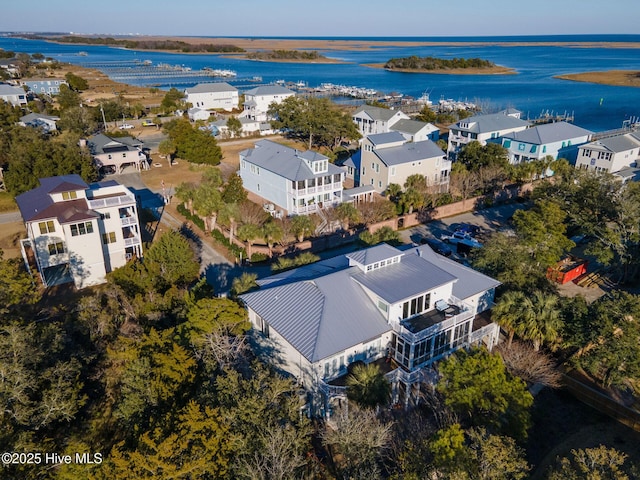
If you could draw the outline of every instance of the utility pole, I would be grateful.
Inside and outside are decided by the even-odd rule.
[[[100,104],[100,108],[102,116],[103,122],[103,127],[105,131],[107,129],[107,125],[103,108],[101,102]]]

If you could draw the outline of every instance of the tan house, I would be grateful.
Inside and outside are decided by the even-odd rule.
[[[360,185],[370,185],[379,193],[383,193],[391,183],[403,186],[409,176],[418,174],[424,176],[427,185],[434,187],[439,191],[448,191],[449,180],[451,168],[451,162],[445,158],[445,153],[436,144],[429,140],[417,142],[408,142],[399,131],[366,136],[362,143],[360,166]]]

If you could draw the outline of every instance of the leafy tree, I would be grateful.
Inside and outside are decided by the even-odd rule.
[[[151,247],[146,253],[144,262],[148,270],[154,274],[157,282],[167,288],[173,285],[186,285],[192,283],[198,276],[199,266],[195,259],[194,253],[186,239],[176,231],[172,231],[164,234]]]
[[[247,192],[243,186],[242,179],[239,175],[235,174],[230,177],[225,185],[224,185],[222,193],[222,198],[225,203],[233,203],[238,204],[247,199]]]
[[[181,182],[176,188],[175,194],[179,199],[183,201],[190,214],[194,216],[194,199],[198,190],[195,184],[190,182]]]
[[[367,245],[376,245],[380,243],[385,242],[392,245],[399,245],[402,243],[398,232],[393,230],[391,227],[385,226],[377,230],[373,233],[366,231],[360,234],[359,237],[360,241],[361,241]]]
[[[220,163],[222,156],[221,150],[213,136],[194,127],[185,118],[180,118],[164,124],[164,129],[176,147],[176,155],[181,158],[194,163],[216,165]]]
[[[382,405],[388,404],[391,392],[391,386],[377,365],[373,364],[367,364],[363,365],[356,365],[347,379],[347,397],[363,408],[373,408]]]
[[[181,101],[184,97],[184,93],[174,87],[172,87],[165,95],[161,103],[162,112],[167,113],[172,112],[178,108]]]
[[[521,291],[516,290],[507,292],[501,296],[492,310],[492,320],[496,323],[508,333],[508,339],[507,348],[511,347],[521,316],[521,309],[526,299],[526,294]]]
[[[534,350],[538,351],[541,345],[545,342],[557,342],[558,334],[562,327],[561,311],[558,304],[559,300],[557,295],[537,290],[530,295],[526,296],[521,307],[521,316],[520,320],[516,325],[516,332],[521,338],[532,341],[534,346]]]
[[[65,76],[65,80],[71,89],[77,91],[82,91],[87,90],[89,86],[87,81],[83,78],[71,72],[67,72]]]
[[[571,450],[571,457],[564,457],[559,460],[559,464],[552,468],[549,472],[546,478],[549,480],[576,480],[580,479],[593,480],[627,480],[630,478],[626,472],[626,465],[627,455],[612,448],[608,448],[603,445],[593,448]]]
[[[268,221],[263,225],[262,230],[263,239],[264,239],[269,249],[269,255],[272,256],[272,250],[274,243],[279,243],[283,241],[284,237],[284,232],[282,228],[279,224],[274,221]]]
[[[226,125],[232,135],[232,137],[238,137],[241,135],[242,131],[242,124],[240,120],[236,117],[234,116],[230,116],[227,121]]]
[[[172,161],[172,157],[176,154],[177,148],[173,140],[169,138],[162,140],[158,146],[158,151],[161,155],[166,156],[168,164],[171,168],[173,162]]]
[[[308,147],[316,146],[326,146],[332,149],[336,148],[342,141],[347,139],[354,140],[359,139],[360,135],[349,114],[342,111],[327,98],[290,96],[278,104],[274,103],[270,106],[269,115],[275,119],[270,122],[274,128],[284,130],[290,135],[308,140]]]
[[[72,107],[79,107],[81,102],[80,95],[64,84],[60,85],[60,90],[56,98],[59,106],[62,111]]]
[[[436,121],[436,112],[433,110],[427,105],[425,105],[416,117],[416,119],[423,122],[432,123]]]
[[[476,171],[483,167],[495,166],[507,169],[509,164],[507,150],[497,143],[489,143],[482,145],[476,141],[472,141],[464,146],[458,154],[457,161],[464,165],[471,171]]]
[[[244,272],[241,276],[233,279],[231,291],[235,296],[240,295],[247,292],[253,288],[257,287],[256,278],[257,280],[257,274]]]
[[[351,203],[342,203],[336,207],[336,211],[338,216],[342,221],[344,230],[347,230],[353,224],[357,223],[360,218],[360,214],[357,208]]]
[[[530,424],[530,416],[529,409],[534,401],[522,380],[509,375],[499,355],[489,353],[482,349],[475,349],[469,352],[460,351],[439,364],[441,379],[436,388],[445,397],[445,404],[474,424],[487,427],[497,433],[502,433],[519,438],[525,438]]]
[[[205,183],[193,192],[192,205],[204,221],[205,231],[209,232],[215,229],[218,215],[224,204],[221,193],[218,188],[208,183]],[[187,195],[187,191],[185,191],[181,194]]]
[[[19,259],[4,259],[4,253],[0,248],[0,314],[4,320],[9,318],[11,312],[25,314],[26,306],[34,304],[39,300],[40,295],[32,279],[24,267],[24,263]]]
[[[242,242],[247,242],[248,246],[247,253],[249,259],[251,258],[252,252],[252,248],[253,244],[257,239],[261,237],[262,232],[260,226],[253,224],[244,224],[239,227],[237,232],[237,236]]]
[[[61,130],[65,131],[70,131],[76,134],[83,135],[88,135],[96,131],[97,127],[97,124],[94,113],[89,108],[79,107],[70,107],[62,111],[60,115],[60,119],[57,123],[57,127]]]

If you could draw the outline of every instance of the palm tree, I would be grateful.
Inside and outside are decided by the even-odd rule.
[[[384,405],[389,402],[391,390],[391,386],[377,365],[373,364],[359,365],[354,366],[352,373],[347,379],[347,395],[348,399],[355,401],[359,406],[367,408],[373,408],[379,405]]]
[[[172,156],[176,153],[177,149],[176,144],[170,139],[168,138],[160,142],[158,146],[158,150],[161,155],[166,155],[170,168],[172,165]]]
[[[194,213],[193,201],[196,191],[196,187],[194,183],[188,182],[183,182],[176,187],[175,195],[186,204],[186,206],[192,216]]]
[[[244,242],[247,242],[248,245],[247,254],[248,259],[251,259],[252,255],[252,246],[255,240],[261,237],[262,233],[260,226],[253,224],[243,224],[238,228],[237,233],[238,238]]]
[[[269,256],[273,257],[272,250],[274,243],[278,243],[282,241],[284,237],[284,231],[280,225],[273,221],[269,221],[263,225],[263,237],[269,249]]]
[[[508,291],[500,297],[494,308],[491,311],[492,319],[509,334],[507,347],[511,347],[514,335],[518,329],[522,316],[523,306],[526,300],[525,294],[520,291]]]
[[[257,286],[256,280],[258,275],[254,273],[248,273],[244,272],[240,277],[233,278],[231,290],[234,295],[239,295],[248,291]]]
[[[517,333],[524,339],[533,341],[535,351],[539,351],[541,345],[545,342],[551,342],[555,341],[562,326],[561,312],[559,306],[559,300],[557,296],[538,290],[531,295],[527,297],[523,306],[523,321],[519,328]]]

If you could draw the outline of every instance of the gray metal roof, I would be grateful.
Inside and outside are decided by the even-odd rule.
[[[12,86],[11,85],[3,84],[0,83],[0,95],[5,96],[7,96],[12,95],[10,96],[19,95],[26,95],[25,91],[21,88]]]
[[[390,143],[402,142],[406,141],[405,137],[400,133],[396,131],[390,131],[390,132],[368,135],[366,138],[374,145],[378,146]]]
[[[370,248],[349,253],[344,255],[349,259],[354,261],[363,266],[371,265],[375,263],[395,257],[404,255],[403,253],[397,249],[385,243],[382,243]]]
[[[388,166],[398,165],[435,158],[441,157],[445,156],[445,152],[433,142],[429,140],[418,142],[414,142],[406,143],[400,146],[378,149],[373,151],[383,163]]]
[[[95,155],[117,151],[133,151],[144,144],[140,141],[130,136],[113,138],[101,133],[88,138],[88,142],[91,152]]]
[[[465,299],[482,292],[495,288],[501,284],[498,281],[462,264],[436,253],[427,245],[422,245],[415,250],[422,258],[455,276],[459,280],[453,284],[453,295],[458,298]]]
[[[365,113],[373,120],[389,121],[391,118],[398,113],[398,111],[384,108],[367,105],[366,104],[359,107],[352,115],[352,117],[357,115],[361,113]]]
[[[601,139],[583,146],[582,148],[595,148],[600,147],[612,152],[618,153],[630,150],[635,148],[640,147],[640,139],[635,138],[632,134],[625,134],[623,135],[618,135]]]
[[[39,119],[46,119],[52,121],[56,121],[60,120],[60,118],[56,116],[52,116],[38,113],[30,113],[20,117],[20,121],[24,123],[28,123]]]
[[[375,187],[371,185],[365,185],[357,187],[346,190],[343,190],[343,197],[347,197],[352,198],[360,194],[366,193],[375,192]]]
[[[302,152],[269,140],[261,140],[255,143],[255,148],[242,151],[240,155],[244,156],[246,161],[259,167],[277,174],[287,179],[296,181],[320,177],[324,175],[339,174],[343,173],[341,169],[331,163],[328,163],[328,171],[324,173],[315,173],[310,169],[305,160],[328,160],[328,158],[316,152],[308,151]]]
[[[229,92],[236,92],[239,90],[226,82],[211,82],[209,83],[201,83],[189,88],[185,89],[185,94],[202,93]]]
[[[24,222],[53,218],[57,218],[63,223],[68,217],[70,212],[75,212],[79,210],[86,211],[87,205],[85,199],[81,199],[55,204],[51,198],[50,194],[66,191],[72,191],[85,190],[89,187],[80,176],[76,174],[72,174],[54,177],[39,178],[40,186],[17,196],[16,200]]]
[[[499,113],[483,115],[475,115],[459,121],[452,127],[453,129],[467,131],[477,133],[486,133],[509,129],[513,128],[517,128],[530,125],[531,123],[508,115],[506,113]],[[468,124],[469,128],[462,128],[463,124]]]
[[[242,300],[309,361],[314,362],[331,356],[351,347],[378,337],[391,329],[384,317],[362,287],[366,287],[390,303],[398,302],[453,281],[453,294],[462,299],[497,286],[499,282],[436,254],[427,246],[402,251],[390,246],[379,245],[369,249],[329,259],[259,280],[260,290],[241,295]],[[349,267],[348,258],[358,258],[365,262],[378,258],[386,258],[402,255],[401,261],[366,273],[357,266]]]
[[[264,86],[256,87],[246,91],[245,95],[253,96],[272,95],[295,94],[291,89],[286,88],[279,85],[268,85]]]
[[[429,132],[432,132],[439,129],[433,125],[429,123],[408,119],[400,119],[391,126],[389,130],[395,131],[402,132],[414,135],[416,134],[426,127]]]
[[[515,132],[504,135],[504,137],[512,140],[530,144],[541,145],[572,139],[593,134],[593,132],[563,121],[559,122],[551,123],[536,126],[519,132]]]

